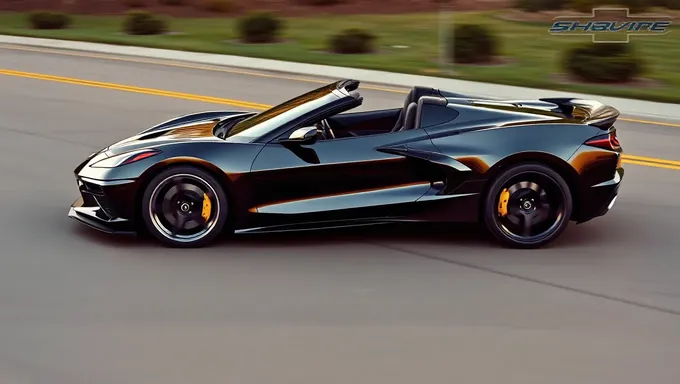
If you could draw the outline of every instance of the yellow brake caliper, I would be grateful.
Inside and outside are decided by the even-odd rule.
[[[211,202],[207,194],[204,193],[203,205],[202,210],[201,216],[207,221],[209,219],[211,212]]]
[[[507,207],[508,201],[510,194],[507,188],[506,188],[501,192],[498,207],[498,212],[501,217],[505,217],[507,214]]]

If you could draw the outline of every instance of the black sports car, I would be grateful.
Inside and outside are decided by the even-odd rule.
[[[403,222],[482,222],[497,239],[510,246],[529,248],[545,245],[559,236],[570,221],[584,222],[606,213],[615,202],[624,172],[621,166],[621,148],[613,125],[619,115],[618,110],[595,101],[575,99],[544,99],[528,101],[504,101],[477,99],[426,87],[413,87],[402,108],[346,113],[362,104],[358,80],[344,80],[324,86],[260,113],[227,111],[190,114],[163,123],[94,153],[74,170],[81,196],[72,206],[68,216],[97,229],[111,233],[147,231],[168,246],[194,247],[206,245],[226,230],[236,233],[283,231]]]

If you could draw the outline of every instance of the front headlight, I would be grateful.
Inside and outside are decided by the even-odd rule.
[[[99,161],[95,163],[90,165],[90,167],[99,168],[113,168],[124,165],[130,164],[155,155],[160,154],[160,151],[155,149],[144,149],[142,150],[132,151],[116,155]]]

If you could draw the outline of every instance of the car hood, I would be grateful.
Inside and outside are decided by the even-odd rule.
[[[109,146],[105,151],[108,156],[113,156],[122,153],[145,148],[151,148],[176,142],[185,142],[191,140],[220,140],[213,135],[213,129],[220,120],[211,120],[206,122],[196,123],[179,127],[172,128],[145,134],[140,134],[124,139]]]
[[[114,156],[123,153],[146,148],[152,148],[177,142],[198,141],[218,141],[222,140],[215,136],[213,132],[217,123],[241,116],[248,115],[251,113],[237,112],[205,112],[203,113],[183,116],[158,125],[141,132],[140,133],[117,142],[105,148],[99,152],[107,157]]]

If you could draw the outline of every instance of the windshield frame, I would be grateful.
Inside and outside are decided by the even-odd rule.
[[[284,130],[292,124],[304,120],[307,115],[312,114],[330,104],[352,96],[342,87],[347,81],[339,81],[321,87],[289,100],[241,121],[234,125],[226,135],[225,140],[243,142],[259,142],[262,138],[276,135],[277,130]]]

